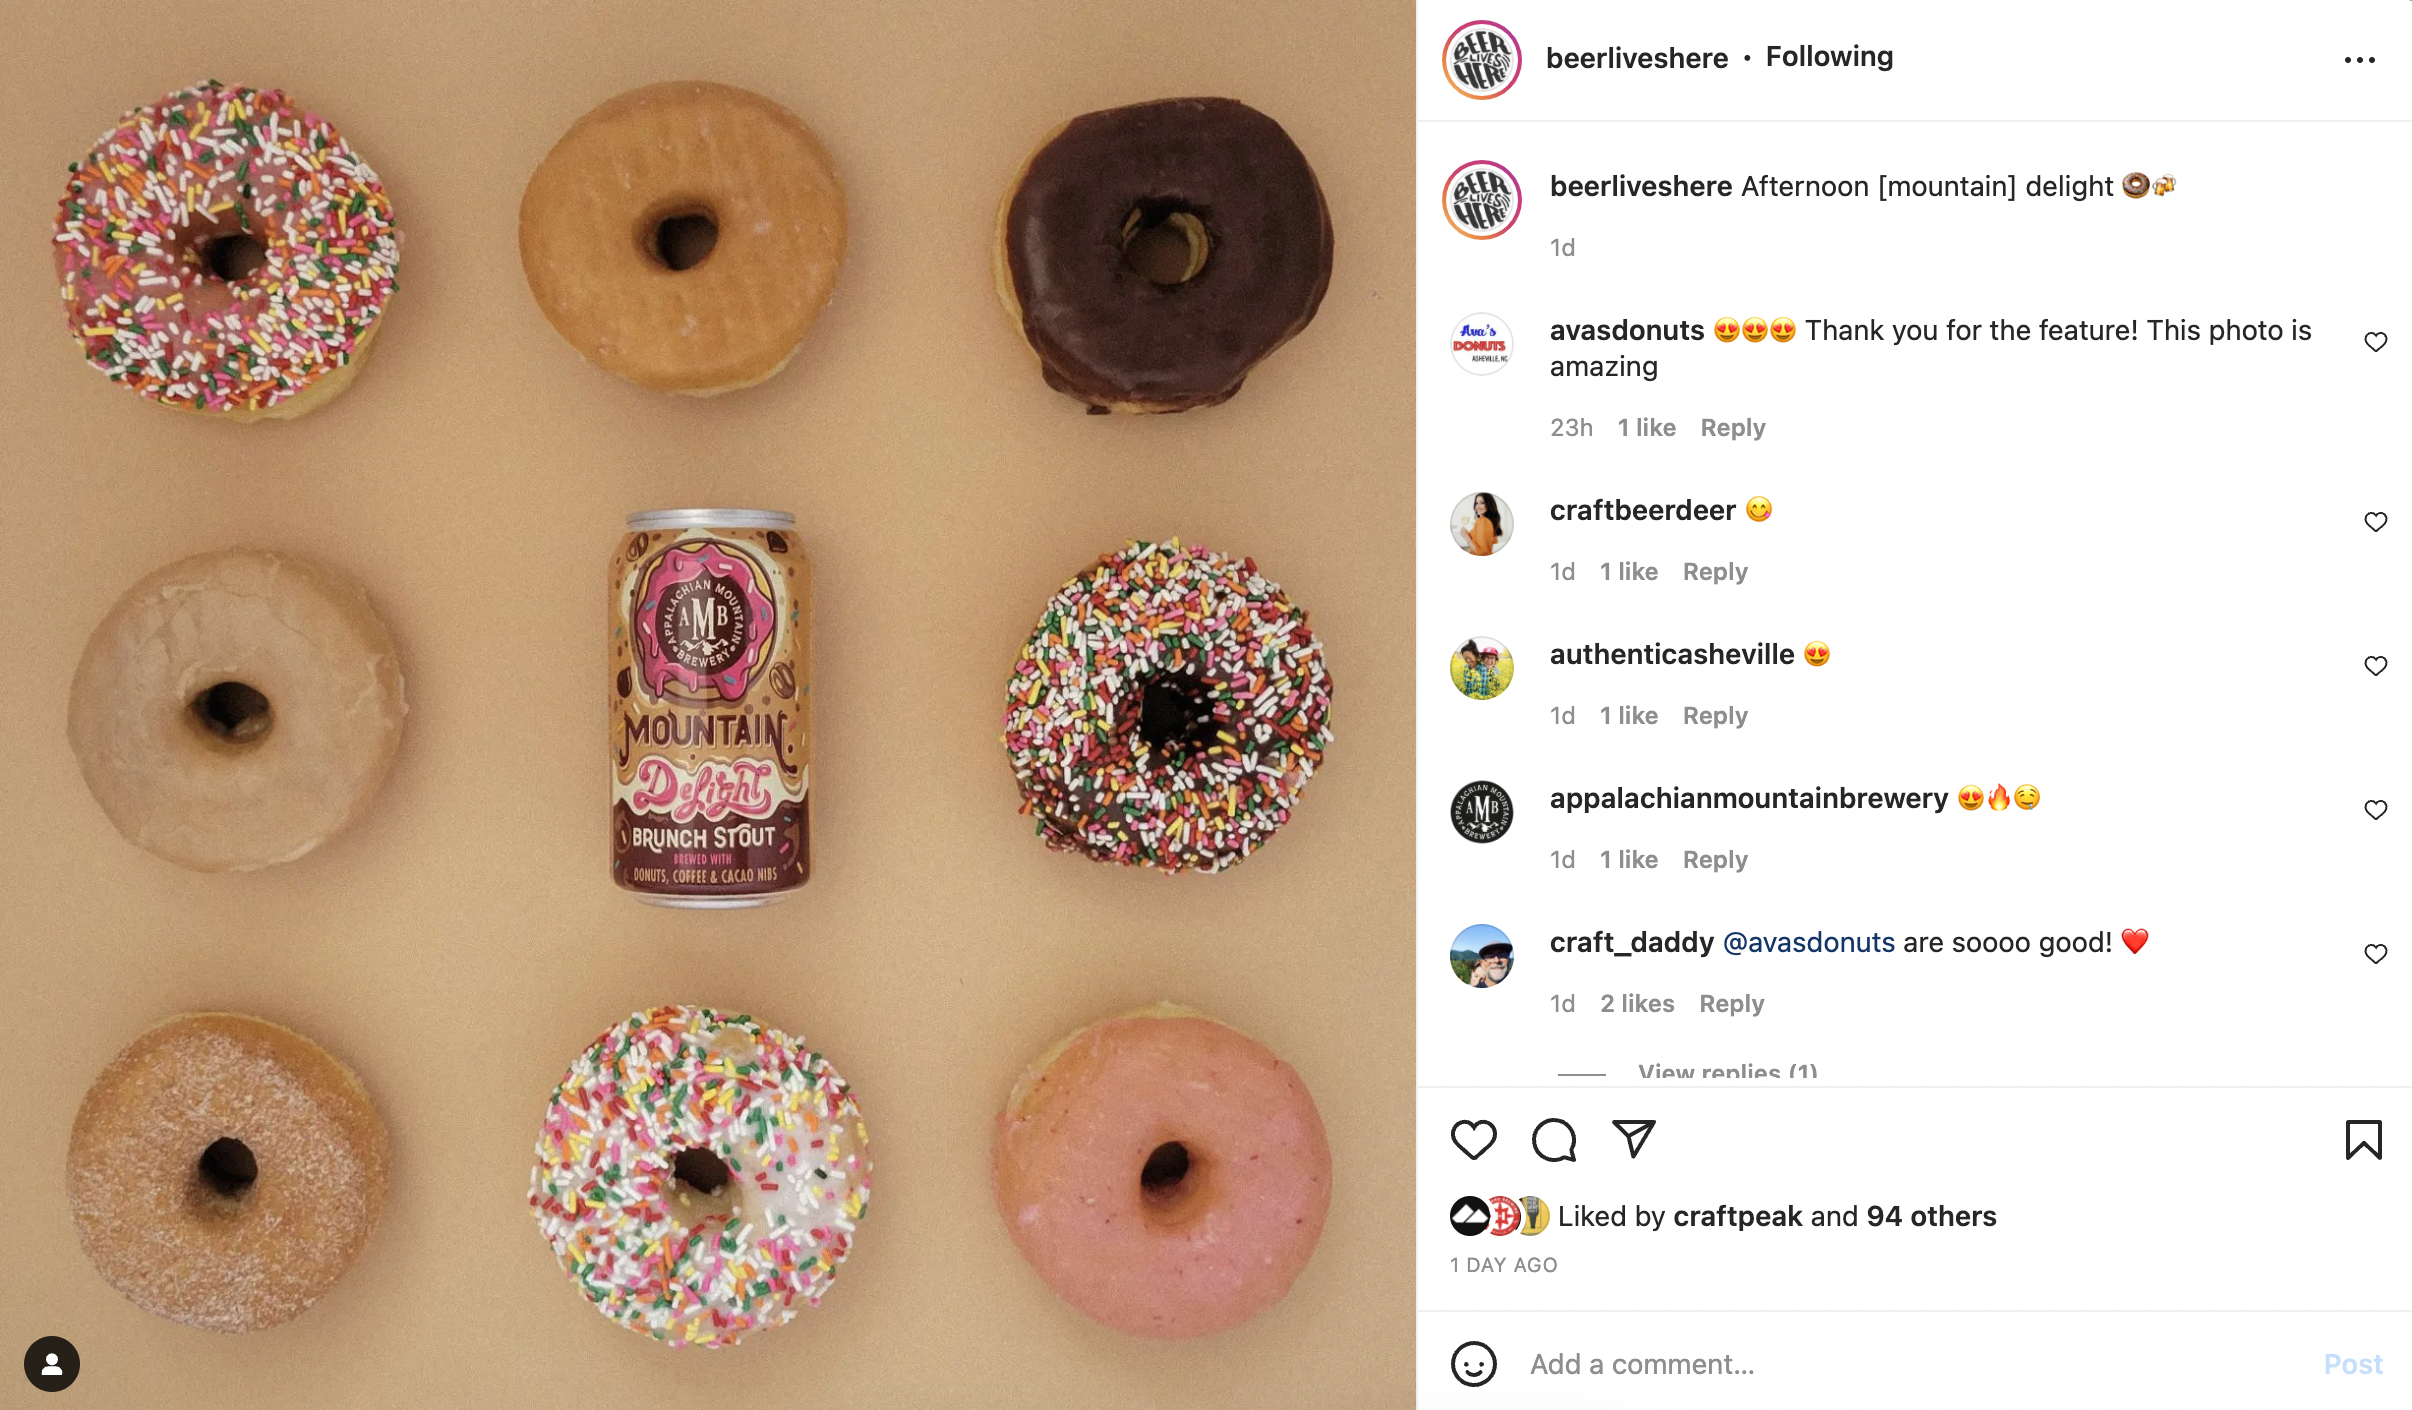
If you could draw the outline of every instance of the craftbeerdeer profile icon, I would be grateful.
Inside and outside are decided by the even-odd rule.
[[[1505,233],[1516,221],[1521,205],[1521,186],[1506,166],[1485,159],[1464,163],[1449,175],[1444,190],[1444,208],[1451,225],[1461,234],[1474,239],[1493,239]]]
[[[1443,48],[1443,70],[1451,86],[1463,96],[1479,100],[1495,99],[1511,88],[1520,74],[1521,50],[1512,32],[1494,21],[1470,21],[1449,34]]]

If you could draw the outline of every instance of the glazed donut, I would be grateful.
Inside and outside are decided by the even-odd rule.
[[[756,1328],[781,1326],[795,1316],[797,1301],[817,1306],[846,1257],[870,1195],[868,1134],[851,1090],[820,1053],[750,1018],[698,1007],[666,1006],[635,1014],[597,1039],[571,1066],[554,1094],[537,1143],[529,1200],[544,1236],[582,1294],[610,1319],[671,1345],[730,1346]]]
[[[1103,412],[1174,412],[1228,401],[1255,365],[1306,327],[1323,299],[1331,273],[1334,235],[1321,188],[1303,154],[1274,120],[1234,100],[1205,97],[1144,103],[1078,116],[1051,134],[1028,159],[999,210],[993,274],[1005,308],[1039,359],[1046,384]]]
[[[300,858],[345,826],[374,795],[397,749],[406,708],[395,645],[361,588],[333,571],[282,554],[240,549],[201,554],[155,571],[123,595],[89,639],[69,693],[69,739],[91,794],[127,839],[171,862],[200,871],[244,871]]]
[[[1135,542],[1070,580],[1050,599],[1009,680],[1003,737],[1029,814],[1047,845],[1104,861],[1163,869],[1218,871],[1248,856],[1288,820],[1296,798],[1329,747],[1332,684],[1306,614],[1260,573],[1252,559],[1238,560],[1175,540],[1168,544]]]
[[[584,115],[563,136],[529,180],[520,209],[519,238],[524,271],[535,300],[555,329],[595,366],[650,389],[710,396],[760,383],[785,367],[830,299],[846,247],[846,204],[827,155],[811,128],[779,104],[746,90],[710,82],[668,82],[623,93]]]
[[[212,1012],[174,1017],[139,1036],[102,1071],[75,1113],[66,1173],[70,1207],[86,1257],[105,1280],[144,1311],[214,1332],[254,1331],[288,1322],[326,1293],[360,1256],[381,1214],[387,1177],[386,1132],[365,1088],[345,1066],[308,1038],[262,1019]]]
[[[170,95],[123,117],[70,172],[56,224],[54,250],[69,326],[91,364],[119,383],[165,405],[241,420],[299,417],[333,399],[358,372],[395,285],[400,243],[388,198],[376,174],[325,121],[296,107],[281,91],[232,87],[212,81]]]
[[[1320,1117],[1298,1074],[1260,1044],[1217,1021],[1173,1005],[1161,1004],[1079,1030],[1040,1058],[1016,1084],[998,1121],[991,1162],[998,1210],[1023,1256],[1062,1299],[1097,1322],[1133,1335],[1170,1338],[1204,1335],[1243,1323],[1283,1297],[1309,1260],[1320,1237],[1331,1196],[1331,1159]]]

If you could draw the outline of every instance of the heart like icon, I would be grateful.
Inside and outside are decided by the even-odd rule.
[[[2382,962],[2387,956],[2389,952],[2388,947],[2382,943],[2372,943],[2365,946],[2365,954],[2371,963],[2376,964]]]
[[[1470,1160],[1479,1160],[1496,1142],[1496,1128],[1491,1121],[1459,1120],[1452,1125],[1450,1136],[1453,1144]],[[1478,1135],[1480,1144],[1473,1143]]]
[[[2142,928],[2129,928],[2122,931],[2121,939],[2131,953],[2139,953],[2149,939],[2149,932]]]
[[[2382,655],[2372,655],[2365,658],[2366,671],[2375,676],[2383,673],[2388,664],[2388,658]]]
[[[2389,337],[2384,331],[2373,331],[2365,333],[2365,342],[2372,352],[2378,352],[2386,346]]]
[[[2389,521],[2389,517],[2384,511],[2369,511],[2364,516],[2366,524],[2372,532],[2377,532],[2383,529]]]
[[[2385,814],[2388,807],[2386,800],[2380,799],[2372,799],[2366,801],[2364,806],[2366,814],[2373,820],[2380,820]]]

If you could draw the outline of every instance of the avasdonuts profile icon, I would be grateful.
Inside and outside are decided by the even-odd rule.
[[[1444,187],[1444,208],[1451,225],[1461,234],[1474,239],[1493,239],[1506,232],[1515,222],[1522,206],[1520,184],[1504,165],[1487,159],[1466,162],[1450,174]]]
[[[1443,49],[1443,68],[1448,81],[1457,92],[1469,98],[1484,100],[1498,97],[1512,87],[1521,71],[1521,50],[1514,36],[1504,25],[1482,19],[1461,25],[1448,36]]]

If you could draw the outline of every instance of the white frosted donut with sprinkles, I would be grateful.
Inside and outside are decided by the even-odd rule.
[[[1173,542],[1135,542],[1073,578],[1050,599],[1009,680],[1003,738],[1029,813],[1049,846],[1108,862],[1161,869],[1219,871],[1249,855],[1287,821],[1299,793],[1330,745],[1332,683],[1306,614],[1248,560]]]
[[[581,1293],[610,1319],[673,1346],[729,1347],[755,1329],[785,1324],[801,1304],[818,1305],[847,1255],[868,1199],[871,1165],[866,1127],[849,1087],[820,1054],[750,1018],[700,1007],[665,1006],[635,1014],[600,1037],[574,1062],[554,1094],[539,1137],[529,1199],[543,1233]]]
[[[125,114],[70,171],[56,224],[55,254],[69,327],[90,362],[112,379],[161,404],[240,420],[298,417],[334,398],[356,373],[394,289],[400,243],[388,197],[376,174],[323,119],[296,107],[284,94],[208,81]]]

